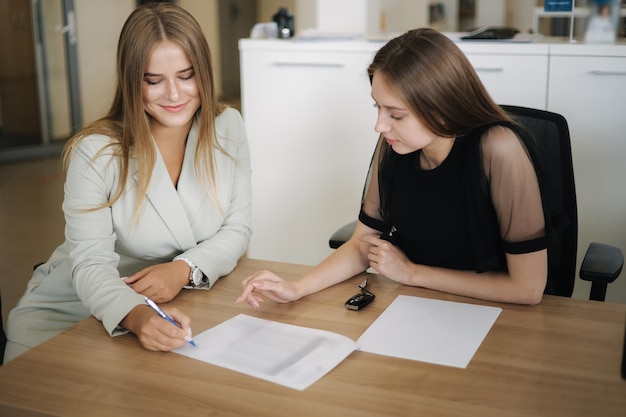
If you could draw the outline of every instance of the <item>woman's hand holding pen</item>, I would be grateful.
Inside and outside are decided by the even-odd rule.
[[[190,318],[175,308],[163,308],[164,311],[175,321],[181,326],[179,327],[175,326],[155,313],[148,305],[138,305],[130,311],[121,323],[122,326],[136,335],[140,343],[146,350],[155,351],[169,351],[184,346],[191,338]]]
[[[124,282],[130,286],[136,292],[150,298],[158,303],[162,303],[170,301],[182,290],[183,286],[189,284],[189,267],[184,261],[174,261],[166,263],[154,265],[143,269],[128,277],[123,278]]]
[[[259,271],[242,281],[242,292],[235,302],[239,303],[245,301],[254,308],[258,308],[264,297],[269,299],[278,303],[285,303],[299,299],[295,283],[286,281],[269,271]]]

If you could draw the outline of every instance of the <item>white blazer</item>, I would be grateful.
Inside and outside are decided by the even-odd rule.
[[[238,260],[246,251],[251,235],[251,193],[249,149],[244,125],[240,115],[235,109],[226,109],[216,120],[216,133],[219,142],[230,156],[217,152],[215,157],[219,200],[222,209],[201,189],[194,170],[194,157],[198,137],[197,124],[193,124],[188,137],[183,165],[178,184],[174,187],[159,152],[138,222],[133,224],[137,187],[138,161],[131,157],[129,176],[124,193],[111,207],[87,212],[81,209],[98,207],[110,199],[117,187],[119,159],[111,157],[113,148],[105,147],[113,141],[103,135],[93,135],[83,139],[72,158],[66,177],[63,207],[66,222],[65,242],[55,250],[48,261],[36,269],[23,297],[9,315],[7,325],[8,351],[12,342],[32,348],[91,314],[102,322],[109,335],[125,333],[118,323],[136,306],[144,303],[144,297],[131,289],[119,278],[131,275],[147,266],[170,261],[179,256],[187,257],[198,266],[209,279],[208,289],[222,276],[232,271]]]

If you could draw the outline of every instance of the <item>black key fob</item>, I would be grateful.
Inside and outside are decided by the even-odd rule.
[[[375,297],[374,294],[369,293],[369,294],[364,293],[360,293],[353,296],[348,300],[346,301],[345,305],[347,309],[354,310],[359,310],[365,307],[372,302]]]

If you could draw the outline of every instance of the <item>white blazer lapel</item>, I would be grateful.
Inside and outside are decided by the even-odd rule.
[[[151,180],[146,195],[147,201],[159,215],[170,231],[182,250],[186,250],[197,245],[187,213],[178,194],[176,189],[173,185],[164,162],[159,152],[157,151],[155,166],[153,170]],[[189,149],[187,149],[183,165],[191,164],[193,167],[193,152],[191,159],[187,157]]]
[[[205,192],[199,181],[195,171],[195,155],[198,138],[198,132],[197,123],[194,122],[188,136],[183,166],[180,175],[177,188],[177,193],[179,198],[186,210],[188,219],[193,222],[207,197]]]

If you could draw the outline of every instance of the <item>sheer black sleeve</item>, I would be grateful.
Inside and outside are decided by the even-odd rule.
[[[525,144],[517,134],[506,126],[493,126],[481,137],[480,146],[482,162],[488,189],[496,214],[504,249],[507,253],[527,253],[545,248],[547,244],[546,239],[545,221],[540,188],[536,171]]]

